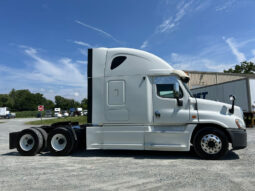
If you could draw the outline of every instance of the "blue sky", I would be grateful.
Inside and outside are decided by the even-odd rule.
[[[87,53],[87,47],[127,47],[141,49],[156,54],[165,60],[176,69],[208,71],[223,71],[245,60],[255,62],[255,18],[254,20],[255,1],[251,0],[142,0],[72,0],[43,0],[39,1],[31,0],[1,0],[0,5],[0,93],[8,93],[12,88],[19,89],[29,89],[33,92],[43,93],[47,98],[54,99],[54,95],[61,95],[65,97],[80,100],[87,96],[86,67]]]

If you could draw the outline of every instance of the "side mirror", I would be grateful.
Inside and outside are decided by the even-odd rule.
[[[233,114],[234,112],[235,98],[236,100],[235,96],[231,95],[229,97],[230,101],[232,101],[232,106],[229,110],[229,112]]]
[[[174,97],[175,97],[177,101],[177,105],[179,106],[183,106],[183,100],[180,100],[180,95],[179,91],[176,91],[175,89],[174,93]]]

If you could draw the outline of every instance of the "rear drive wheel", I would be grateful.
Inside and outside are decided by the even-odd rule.
[[[41,134],[43,138],[43,145],[39,152],[43,152],[47,150],[47,142],[48,134],[43,128],[39,127],[31,127],[38,130]]]
[[[212,127],[208,127],[200,130],[195,135],[193,144],[195,152],[197,153],[197,155],[204,159],[209,159],[213,160],[221,158],[227,153],[228,149],[228,142],[227,137],[224,132],[216,128]]]
[[[62,156],[67,155],[73,150],[75,143],[74,137],[71,131],[66,128],[56,128],[50,132],[48,137],[47,144],[49,149],[52,154]]]
[[[34,129],[26,129],[22,131],[21,131],[17,139],[17,149],[21,155],[27,156],[31,156],[35,155],[39,152],[42,147],[43,143],[43,138],[41,134],[38,130]]]

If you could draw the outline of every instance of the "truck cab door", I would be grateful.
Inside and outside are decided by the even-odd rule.
[[[189,106],[188,97],[184,92],[180,82],[179,81],[176,76],[162,76],[160,77],[154,77],[153,90],[153,99],[154,121],[154,125],[180,125],[185,124],[189,122]]]
[[[153,77],[152,80],[153,86],[152,90],[153,112],[153,124],[147,132],[145,132],[145,149],[150,150],[180,150],[184,151],[189,150],[189,137],[190,135],[187,129],[190,118],[189,95],[185,92],[185,88],[180,80],[175,76],[160,76],[158,77]]]

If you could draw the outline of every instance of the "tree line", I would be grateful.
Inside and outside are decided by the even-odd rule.
[[[235,65],[235,67],[233,68],[227,69],[229,70],[224,70],[224,73],[235,73],[250,74],[255,74],[255,64],[253,62],[249,61],[250,62],[246,61],[244,61],[239,64],[241,65]]]
[[[12,89],[9,94],[0,94],[0,107],[7,107],[12,111],[33,111],[37,110],[38,105],[44,105],[45,110],[51,110],[55,108],[56,107],[58,107],[64,110],[69,110],[70,108],[74,108],[81,107],[84,109],[88,108],[87,107],[87,99],[85,98],[80,102],[76,101],[73,99],[68,99],[61,96],[55,96],[55,103],[51,100],[47,99],[40,93],[32,93],[28,90],[18,90]]]

